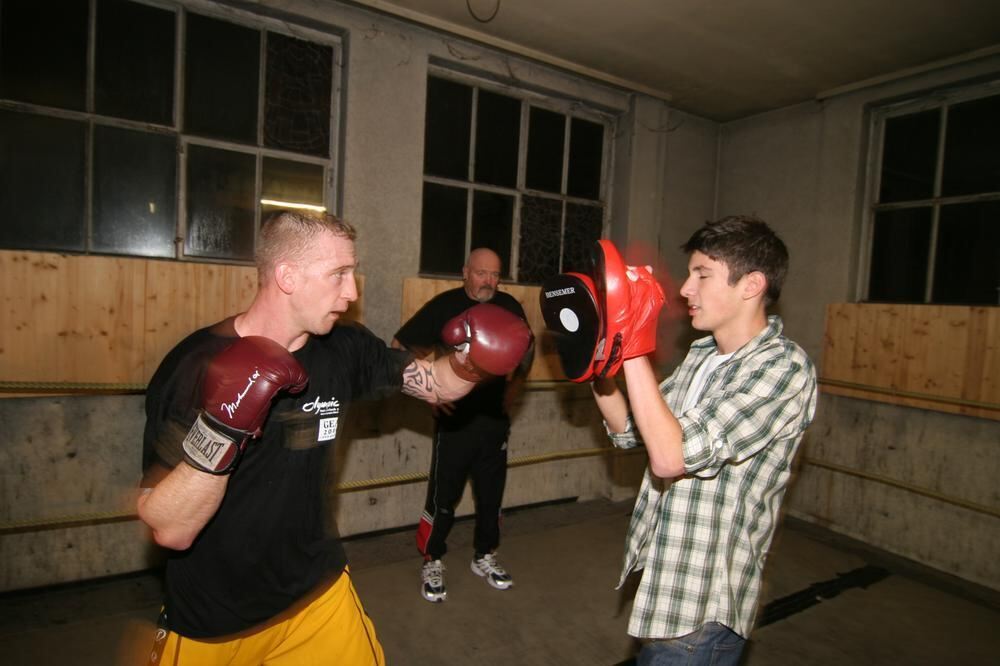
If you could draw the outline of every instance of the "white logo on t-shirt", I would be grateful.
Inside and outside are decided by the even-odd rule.
[[[326,441],[333,440],[336,436],[339,417],[333,417],[331,418],[323,418],[319,420],[319,428],[317,441]]]

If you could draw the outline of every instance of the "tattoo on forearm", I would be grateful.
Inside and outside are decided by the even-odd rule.
[[[403,380],[402,391],[403,393],[420,399],[427,400],[437,393],[437,387],[433,372],[433,366],[429,363],[424,365],[414,362],[405,368],[403,372]]]

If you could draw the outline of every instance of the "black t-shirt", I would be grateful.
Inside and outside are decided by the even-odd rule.
[[[403,368],[413,359],[408,353],[391,349],[361,325],[339,324],[326,336],[312,338],[294,355],[310,375],[306,390],[295,396],[282,392],[274,401],[260,439],[251,440],[231,478],[219,509],[188,550],[168,552],[165,604],[169,628],[191,638],[217,637],[248,629],[280,613],[324,581],[339,575],[347,563],[328,507],[328,456],[340,431],[345,410],[350,401],[400,390]],[[181,444],[201,405],[201,384],[208,361],[237,337],[231,318],[190,335],[166,356],[147,387],[144,463],[173,467],[183,460]]]
[[[464,288],[457,288],[439,294],[430,300],[401,327],[394,337],[409,349],[433,349],[441,353],[454,351],[441,341],[441,330],[446,322],[480,302],[469,297]],[[467,395],[455,403],[454,413],[450,415],[439,413],[438,427],[447,432],[508,428],[510,418],[504,413],[503,400],[507,378],[498,377],[481,382]],[[524,311],[518,301],[508,294],[497,291],[490,303],[502,307],[525,320]]]

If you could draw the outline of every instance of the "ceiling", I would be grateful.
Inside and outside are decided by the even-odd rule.
[[[671,101],[675,107],[709,119],[727,121],[813,99],[841,87],[946,62],[961,61],[1000,53],[1000,0],[687,0],[354,0],[358,4],[560,66],[594,78]]]

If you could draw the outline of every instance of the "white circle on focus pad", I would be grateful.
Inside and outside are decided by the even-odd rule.
[[[579,328],[579,320],[576,314],[568,308],[563,308],[558,315],[561,323],[566,330],[570,332],[576,332]]]

